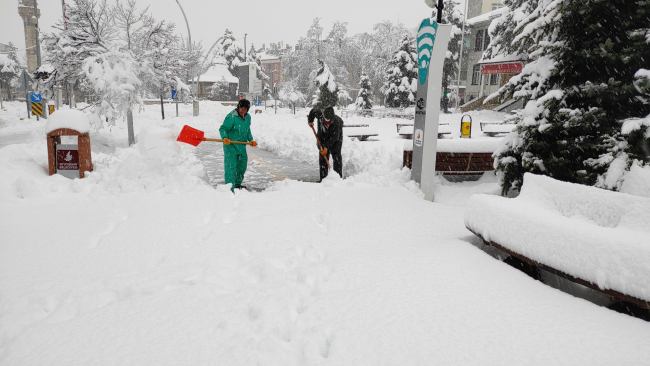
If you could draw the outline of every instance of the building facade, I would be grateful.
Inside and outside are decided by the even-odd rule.
[[[267,81],[272,92],[275,93],[277,92],[272,89],[283,80],[282,75],[282,56],[279,56],[271,54],[265,54],[260,57],[261,62],[262,70],[270,79]]]
[[[499,9],[503,7],[502,0],[465,0],[468,1],[467,6],[467,19],[470,19],[492,11]]]
[[[482,99],[496,92],[509,81],[511,77],[521,72],[525,63],[527,62],[526,58],[521,55],[501,55],[496,58],[488,60],[484,59],[483,55],[490,41],[490,37],[488,33],[488,28],[493,20],[500,17],[508,8],[499,8],[494,10],[470,19],[466,22],[470,29],[470,39],[468,58],[466,101],[466,105],[473,100]],[[481,105],[481,108],[492,109],[497,105],[487,106]]]

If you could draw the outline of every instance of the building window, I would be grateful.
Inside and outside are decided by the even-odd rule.
[[[486,29],[485,33],[485,37],[484,46],[483,50],[486,50],[490,42],[490,38],[489,33]]]
[[[491,75],[490,76],[490,85],[498,85],[498,74],[493,74]]]
[[[481,75],[480,64],[479,66],[478,64],[473,66],[472,81],[472,85],[478,85],[480,80]]]
[[[483,49],[483,45],[484,31],[482,30],[478,30],[476,34],[475,45],[474,51],[482,51]]]
[[[492,3],[491,5],[492,9],[491,9],[492,11],[502,8],[504,5],[500,3]]]

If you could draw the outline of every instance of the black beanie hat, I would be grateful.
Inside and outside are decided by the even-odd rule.
[[[333,107],[327,107],[324,111],[324,113],[323,114],[326,119],[331,120],[334,116],[335,115]]]
[[[238,103],[237,108],[239,108],[243,107],[247,109],[250,109],[250,105],[251,105],[249,100],[245,99],[240,99]]]

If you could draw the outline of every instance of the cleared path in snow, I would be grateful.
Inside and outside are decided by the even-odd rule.
[[[314,157],[314,164],[312,165],[287,159],[279,156],[271,152],[258,148],[247,147],[249,161],[248,166],[243,183],[249,190],[257,191],[261,191],[271,186],[274,181],[280,181],[288,179],[306,182],[319,182],[319,175],[317,161],[317,157]],[[224,184],[224,168],[223,145],[220,143],[202,142],[196,149],[196,156],[203,164],[205,169],[209,184],[216,188],[219,185]],[[218,129],[216,128],[209,132],[209,136],[218,136]]]

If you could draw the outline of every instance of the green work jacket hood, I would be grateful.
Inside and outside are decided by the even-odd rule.
[[[219,130],[221,138],[227,138],[234,141],[241,141],[246,142],[253,141],[253,139],[250,128],[251,122],[251,117],[250,113],[247,113],[245,119],[242,119],[237,112],[237,109],[235,109],[225,117],[224,121]],[[224,152],[229,153],[237,153],[242,154],[246,153],[246,145],[240,144],[231,144],[229,145],[224,145]]]

